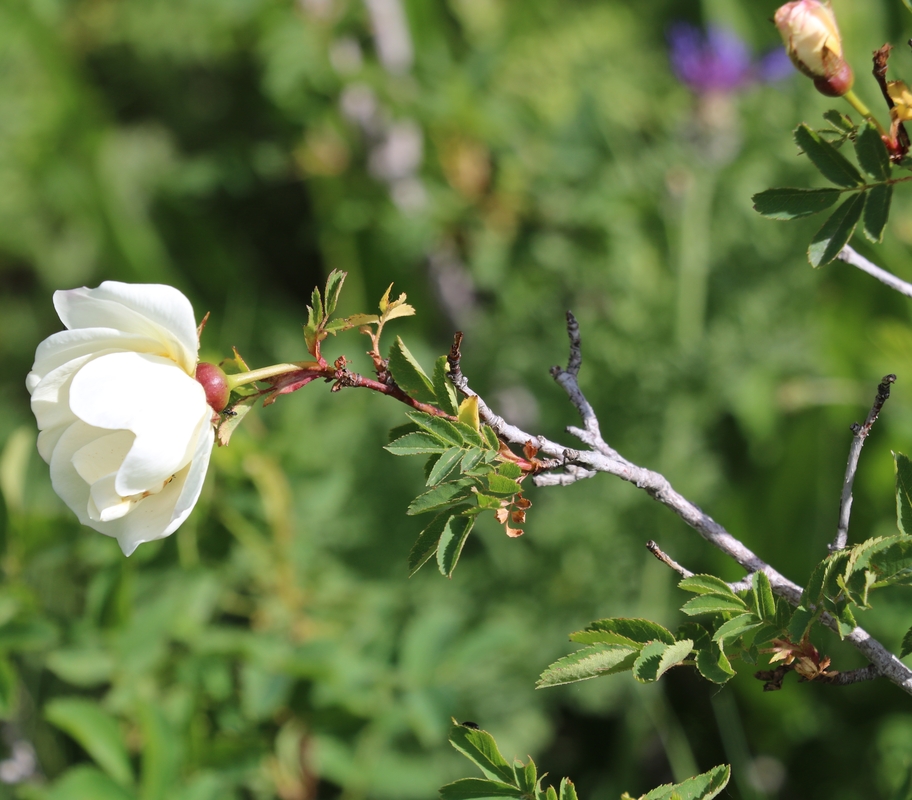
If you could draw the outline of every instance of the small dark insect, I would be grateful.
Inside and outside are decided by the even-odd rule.
[[[227,409],[226,409],[221,412],[224,416],[230,417],[234,417],[237,416],[237,412],[233,410]]]
[[[470,721],[465,721],[460,723],[461,726],[471,729],[476,730],[480,730],[480,726],[476,722]]]

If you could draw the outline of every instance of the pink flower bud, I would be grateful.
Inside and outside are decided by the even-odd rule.
[[[227,383],[226,375],[223,370],[216,365],[200,361],[196,368],[196,379],[204,388],[207,402],[214,411],[221,412],[227,405],[230,393]]]
[[[842,44],[835,17],[829,5],[815,0],[796,0],[780,7],[775,14],[774,21],[783,39],[789,56],[796,68],[804,74],[813,79],[816,87],[822,94],[835,97],[844,95],[852,88],[854,78],[851,68],[843,57]]]

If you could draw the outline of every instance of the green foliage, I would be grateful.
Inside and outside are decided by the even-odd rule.
[[[511,764],[504,758],[491,734],[470,723],[460,725],[454,720],[449,739],[452,746],[474,763],[485,774],[485,779],[470,778],[460,779],[440,788],[441,800],[494,800],[505,797],[519,798],[523,800],[579,800],[574,785],[567,777],[562,779],[557,792],[552,786],[542,787],[543,774],[539,779],[536,766],[531,758],[526,763],[516,760]],[[709,800],[724,789],[730,777],[730,768],[725,764],[677,784],[662,785],[642,796],[639,800]],[[626,792],[624,798],[634,800]]]
[[[823,177],[840,188],[808,189],[777,188],[764,191],[753,196],[754,210],[771,219],[790,220],[819,213],[833,205],[844,192],[853,192],[835,210],[812,238],[807,255],[812,266],[819,267],[832,261],[849,241],[863,215],[864,235],[872,242],[881,242],[889,214],[893,190],[892,169],[885,145],[877,129],[868,121],[858,127],[838,112],[831,111],[824,115],[835,128],[816,131],[804,124],[795,129],[795,142]],[[855,155],[861,172],[837,149],[847,138],[853,142]]]
[[[408,561],[411,576],[436,553],[440,573],[450,578],[478,514],[488,510],[493,511],[498,522],[503,524],[508,535],[517,536],[522,532],[509,524],[521,524],[525,519],[525,510],[532,504],[522,496],[521,480],[526,476],[520,465],[502,454],[499,440],[489,426],[474,427],[459,420],[454,421],[422,412],[412,411],[407,414],[414,426],[394,429],[386,449],[395,455],[430,455],[425,467],[427,491],[415,498],[408,506],[407,514],[416,515],[433,511],[440,512],[422,532],[412,548]],[[393,371],[391,356],[390,365],[400,387],[426,387],[428,402],[436,401],[431,384],[410,355]],[[403,353],[408,353],[398,339]]]

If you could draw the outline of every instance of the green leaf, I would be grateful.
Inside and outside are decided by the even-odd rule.
[[[560,786],[560,791],[559,800],[579,800],[573,784],[568,778],[562,778]]]
[[[444,483],[437,486],[414,499],[407,509],[407,515],[415,515],[442,508],[453,504],[459,500],[465,499],[472,495],[471,488],[475,483],[470,479],[461,479],[461,480]]]
[[[122,734],[117,720],[106,712],[95,702],[77,698],[60,698],[49,701],[45,707],[45,716],[50,723],[72,737],[95,761],[110,777],[120,784],[130,786],[134,781],[134,775]]]
[[[863,171],[875,181],[886,181],[890,176],[891,167],[886,147],[878,131],[870,122],[866,122],[858,131],[854,143],[857,160]]]
[[[903,638],[901,647],[900,658],[903,658],[911,653],[912,653],[912,627],[906,632]]]
[[[528,796],[520,789],[506,783],[476,778],[464,778],[441,787],[439,791],[441,800],[499,800],[499,798],[522,798]]]
[[[452,447],[441,455],[432,468],[428,476],[426,486],[433,486],[437,484],[449,475],[463,457],[463,450],[459,447]]]
[[[432,383],[401,339],[398,335],[390,350],[388,360],[388,369],[399,387],[412,398],[420,402],[429,403],[436,403],[436,397]]]
[[[707,646],[696,651],[696,666],[701,675],[706,679],[717,684],[724,684],[736,674],[727,656],[717,643],[711,641]]]
[[[459,429],[455,424],[441,417],[416,411],[411,411],[406,414],[415,423],[442,441],[454,446],[461,446],[464,442],[464,438]]]
[[[5,720],[10,720],[16,710],[18,685],[18,676],[14,667],[6,657],[0,657],[0,719]]]
[[[625,671],[631,669],[640,652],[638,648],[621,645],[613,645],[597,644],[562,658],[550,665],[541,675],[536,685],[539,688],[561,685]]]
[[[451,416],[456,416],[458,412],[458,400],[455,388],[448,377],[448,361],[447,356],[440,356],[435,363],[432,379],[432,384],[437,400],[438,407]]]
[[[485,451],[479,448],[473,448],[468,449],[465,453],[460,467],[463,472],[467,472],[475,468],[484,457]]]
[[[730,767],[726,765],[720,765],[702,774],[686,780],[678,784],[668,784],[654,789],[642,797],[641,800],[710,800],[718,795],[728,784],[730,777]]]
[[[836,185],[848,188],[856,187],[864,184],[864,179],[858,171],[835,147],[824,140],[804,123],[795,130],[795,140],[798,145],[822,174],[826,178]]]
[[[628,641],[644,644],[657,640],[672,645],[676,640],[669,630],[660,625],[649,620],[636,618],[609,618],[595,621],[587,627],[586,632],[601,632],[605,634],[616,634],[622,637],[621,643]],[[605,642],[619,641],[616,639],[607,638],[598,640]]]
[[[494,494],[513,495],[521,491],[521,485],[513,480],[496,473],[492,473],[487,476],[488,490]]]
[[[457,506],[436,516],[432,521],[421,533],[412,548],[408,557],[409,577],[413,575],[436,553],[439,540],[449,519],[456,510],[463,507]]]
[[[851,118],[836,109],[831,109],[823,114],[823,117],[832,124],[835,128],[843,133],[848,134],[853,133],[857,127],[852,123]]]
[[[334,269],[330,273],[327,279],[324,295],[325,301],[325,313],[328,318],[335,310],[342,287],[347,274],[342,271]]]
[[[789,220],[820,213],[831,206],[839,199],[841,191],[833,188],[811,189],[789,188],[774,188],[755,194],[752,198],[753,206],[756,211],[767,218],[781,220]]]
[[[485,447],[486,443],[480,432],[470,425],[462,422],[453,423],[467,444],[479,447]]]
[[[513,767],[515,784],[527,795],[533,795],[536,789],[537,779],[537,772],[535,764],[530,758],[529,762],[525,764],[519,760],[514,761]]]
[[[512,479],[517,479],[521,477],[523,473],[522,469],[516,462],[508,461],[500,464],[498,468],[498,472],[501,476]]]
[[[440,572],[446,577],[450,578],[456,566],[466,540],[476,520],[476,516],[451,516],[444,527],[437,550],[437,559]]]
[[[142,702],[139,709],[139,716],[143,740],[140,800],[168,800],[173,797],[173,792],[176,788],[180,765],[184,749],[180,738],[167,720],[159,707],[152,702]]]
[[[641,682],[652,682],[657,680],[669,669],[682,663],[689,655],[693,648],[693,640],[685,639],[669,645],[663,642],[653,642],[645,646],[633,666],[633,674],[635,679]]]
[[[759,618],[765,621],[774,621],[776,618],[776,603],[768,577],[763,571],[756,571],[752,577],[752,590],[755,612]]]
[[[509,782],[514,779],[513,769],[500,752],[494,739],[487,731],[466,727],[457,723],[453,720],[454,724],[449,733],[449,741],[454,748],[470,760],[491,780]]]
[[[882,241],[883,233],[888,217],[891,203],[893,188],[892,184],[878,184],[868,191],[864,209],[863,222],[863,227],[866,238],[873,242],[878,243]]]
[[[712,638],[721,645],[727,640],[731,639],[735,639],[748,632],[760,626],[763,623],[753,614],[749,613],[745,613],[731,619],[722,624],[715,632]]]
[[[789,637],[791,641],[798,642],[803,638],[819,615],[819,611],[812,611],[803,607],[798,607],[793,613],[787,629]]]
[[[681,611],[690,616],[709,613],[740,613],[747,609],[746,603],[740,598],[734,595],[728,597],[714,594],[708,594],[695,597],[689,600],[683,605]]]
[[[44,800],[136,800],[136,794],[115,782],[105,773],[92,766],[86,765],[79,765],[70,769],[61,776],[44,792],[39,796]]]
[[[545,796],[545,800],[559,800],[558,796],[553,786],[548,786]]]
[[[903,534],[912,535],[912,460],[900,453],[893,452],[896,478],[895,487],[897,510],[897,524],[899,529]]]
[[[499,451],[500,447],[500,442],[494,430],[489,425],[483,424],[481,427],[485,442],[488,448],[495,451]]]
[[[684,590],[699,594],[713,594],[725,597],[730,597],[737,598],[737,596],[728,584],[720,578],[713,575],[701,574],[696,574],[680,580],[678,587]]]
[[[442,453],[449,448],[450,444],[442,442],[439,438],[424,432],[412,432],[392,441],[383,448],[395,455],[408,455]]]
[[[808,250],[808,258],[813,267],[823,266],[833,260],[850,239],[857,223],[861,216],[865,202],[865,192],[859,192],[850,196],[836,209],[814,236]]]

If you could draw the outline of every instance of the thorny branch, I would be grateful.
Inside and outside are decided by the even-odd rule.
[[[890,374],[883,378],[879,385],[876,397],[864,424],[853,423],[852,428],[853,434],[842,492],[836,538],[829,546],[830,553],[844,549],[847,541],[849,521],[853,499],[852,490],[861,450],[867,437],[883,406],[890,395],[890,387],[896,380],[896,375]]]
[[[476,397],[480,416],[506,442],[523,446],[531,442],[542,454],[562,460],[567,470],[557,475],[549,473],[533,476],[533,483],[538,486],[565,485],[601,472],[613,475],[633,484],[670,509],[711,544],[733,559],[750,574],[761,570],[767,575],[773,591],[795,607],[801,602],[802,588],[775,570],[702,510],[677,492],[663,475],[633,464],[602,440],[595,414],[578,386],[577,377],[581,356],[578,327],[572,314],[568,314],[568,331],[570,338],[570,357],[567,369],[553,368],[552,375],[568,394],[583,420],[584,429],[569,427],[568,431],[590,448],[582,451],[568,448],[543,436],[530,434],[501,419],[470,386],[460,367],[460,333],[449,355],[450,378],[456,388],[467,397]],[[912,671],[878,641],[859,626],[843,637],[871,662],[871,668],[858,675],[885,677],[906,692],[912,695]],[[836,622],[825,613],[820,619],[835,631]],[[912,297],[912,285],[907,293]]]

